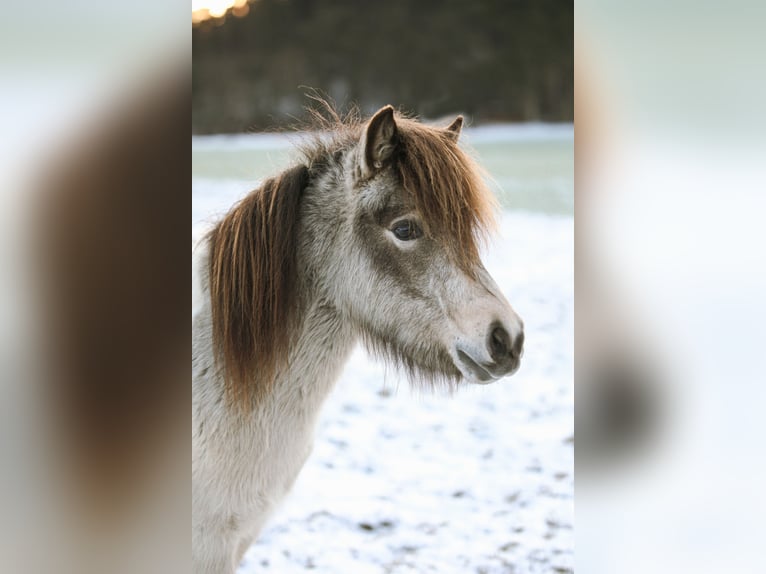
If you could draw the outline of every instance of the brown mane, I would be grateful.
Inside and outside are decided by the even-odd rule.
[[[472,158],[460,148],[447,131],[426,125],[405,117],[396,117],[399,140],[399,148],[395,168],[404,188],[410,195],[430,234],[442,240],[451,250],[457,264],[470,274],[479,262],[479,248],[482,241],[494,227],[495,199],[484,182],[484,172]]]
[[[210,233],[209,283],[211,300],[213,340],[216,357],[224,375],[226,394],[234,403],[249,404],[269,388],[278,367],[287,355],[290,329],[295,303],[295,230],[300,196],[308,183],[308,169],[299,165],[264,183],[260,189],[251,193],[232,209]],[[251,385],[254,373],[265,382],[262,386]]]
[[[309,174],[331,163],[338,152],[350,149],[360,142],[365,125],[355,110],[343,118],[326,104],[325,113],[315,112],[310,135],[299,144],[306,166],[296,167],[271,180],[242,200],[211,232],[209,268],[213,340],[216,358],[224,376],[226,394],[233,403],[250,405],[270,388],[277,370],[287,357],[291,322],[296,301],[295,233],[300,195],[308,184]],[[426,232],[443,241],[449,248],[457,265],[470,274],[478,267],[480,242],[494,226],[494,196],[485,186],[482,169],[458,146],[452,133],[397,114],[397,152],[392,159],[392,167],[422,218]],[[254,375],[264,382],[259,385],[252,385]]]

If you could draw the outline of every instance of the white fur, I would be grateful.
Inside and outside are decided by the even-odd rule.
[[[295,347],[303,352],[290,354],[289,369],[278,374],[274,388],[249,416],[244,416],[227,407],[222,397],[223,384],[214,369],[210,330],[210,305],[206,302],[193,318],[193,357],[192,478],[192,549],[195,574],[227,574],[233,572],[245,551],[258,534],[267,519],[290,489],[312,448],[314,429],[320,408],[338,376],[355,340],[350,331],[343,327],[333,311],[317,303],[307,313],[301,334]]]

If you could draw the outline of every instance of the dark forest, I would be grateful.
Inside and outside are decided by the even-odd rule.
[[[424,118],[439,118],[449,114],[464,113],[472,123],[537,121],[554,122],[573,121],[573,4],[566,0],[386,0],[256,0],[242,19],[229,14],[224,18],[206,21],[193,27],[192,133],[236,132],[272,130],[299,123],[310,100],[305,95],[315,89],[342,107],[356,103],[365,114],[388,103]]]

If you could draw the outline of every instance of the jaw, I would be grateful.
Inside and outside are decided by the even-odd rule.
[[[402,371],[415,386],[446,386],[453,389],[460,383],[488,385],[515,374],[521,365],[518,361],[510,371],[494,372],[491,366],[486,366],[458,347],[449,348],[440,338],[423,333],[415,340],[403,340],[400,333],[383,333],[369,324],[357,324],[360,328],[358,332],[367,351],[374,356]]]
[[[386,337],[367,326],[361,332],[362,342],[369,353],[403,372],[414,386],[445,386],[453,388],[464,379],[465,375],[457,366],[447,349],[440,345],[426,344],[419,342],[412,342],[406,343],[391,337]]]

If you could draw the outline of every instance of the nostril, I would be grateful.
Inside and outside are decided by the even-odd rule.
[[[497,362],[503,361],[511,353],[511,343],[509,334],[501,325],[495,325],[491,331],[489,345],[492,357]]]
[[[514,342],[513,347],[513,355],[520,358],[522,356],[523,352],[524,339],[525,339],[523,331],[521,331]]]

